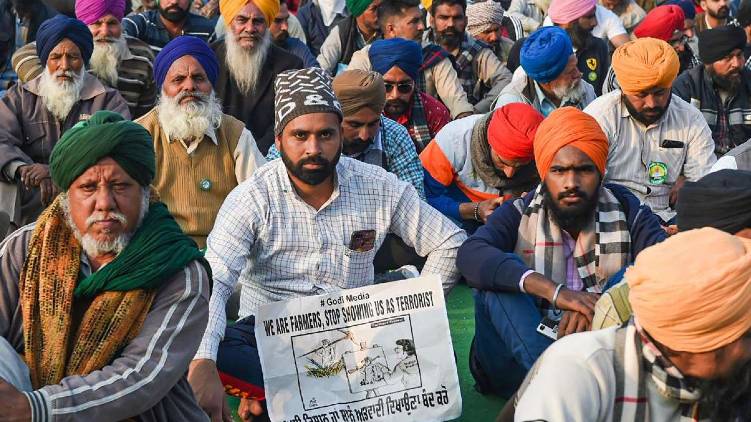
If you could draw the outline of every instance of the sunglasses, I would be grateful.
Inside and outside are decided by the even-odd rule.
[[[414,83],[410,81],[403,81],[405,82],[400,82],[396,84],[388,82],[384,83],[386,94],[390,92],[396,87],[397,91],[402,94],[407,94],[411,92],[414,86]]]

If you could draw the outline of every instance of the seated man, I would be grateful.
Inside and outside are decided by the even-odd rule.
[[[700,62],[687,42],[689,39],[686,35],[686,25],[685,12],[677,5],[670,5],[664,4],[651,10],[647,16],[633,33],[636,38],[655,38],[663,40],[672,46],[678,55],[680,65],[678,74],[682,75],[685,71],[699,66]],[[612,65],[606,77],[603,87],[603,94],[620,89]]]
[[[529,104],[542,114],[546,116],[559,107],[571,106],[583,109],[596,98],[593,87],[582,79],[582,74],[577,67],[577,60],[568,34],[562,29],[555,27],[543,27],[524,40],[520,52],[521,66],[516,70],[512,81],[500,94],[495,105],[496,109],[508,104],[517,102]]]
[[[744,50],[746,43],[746,35],[742,28],[734,26],[722,26],[714,29],[707,29],[699,34],[700,56],[704,66],[698,66],[680,75],[673,85],[672,92],[700,110],[712,132],[715,146],[714,151],[718,158],[747,141],[751,136],[751,127],[747,111],[751,108],[751,71],[745,68]]]
[[[647,12],[633,0],[600,0],[599,3],[604,7],[618,16],[625,30],[630,34],[635,28],[646,16]]]
[[[441,129],[451,120],[449,111],[442,103],[425,92],[421,92],[417,86],[417,82],[422,64],[422,53],[420,45],[414,41],[397,38],[375,41],[369,50],[369,56],[373,69],[382,75],[386,89],[386,101],[383,112],[385,116],[404,126],[408,131],[414,143],[418,153],[422,151]]]
[[[205,42],[195,37],[181,36],[169,42],[160,52],[156,59],[154,77],[161,91],[158,106],[136,121],[147,129],[153,138],[158,171],[152,184],[184,232],[202,248],[206,247],[206,240],[222,203],[231,190],[251,176],[254,171],[265,163],[252,135],[242,122],[222,112],[221,105],[213,89],[218,71],[218,64],[215,54]]]
[[[433,42],[447,51],[452,55],[460,82],[467,95],[469,101],[474,107],[474,113],[487,113],[491,108],[492,103],[504,87],[510,83],[512,75],[496,56],[487,44],[477,40],[466,32],[466,10],[467,4],[466,0],[433,0],[430,9],[430,18],[431,26],[423,35],[424,40]]]
[[[80,121],[88,119],[94,112],[105,109],[115,111],[126,117],[130,117],[127,104],[116,90],[106,87],[95,77],[84,70],[91,56],[93,48],[93,38],[89,29],[80,21],[60,14],[40,25],[36,40],[37,54],[45,65],[45,71],[31,81],[13,86],[0,101],[0,211],[6,212],[11,218],[13,230],[35,220],[42,210],[54,198],[55,188],[51,181],[48,165],[51,151],[62,134]]]
[[[53,149],[50,160],[52,181],[63,191],[34,224],[25,226],[8,237],[0,250],[0,309],[0,401],[4,420],[35,421],[49,420],[88,421],[136,419],[142,421],[204,421],[207,417],[195,401],[185,375],[207,321],[210,288],[209,267],[193,241],[183,234],[163,203],[157,201],[149,186],[156,171],[151,137],[143,128],[113,112],[101,111],[66,132]],[[9,379],[8,373],[19,374]]]
[[[539,184],[539,177],[534,165],[532,144],[537,128],[544,118],[541,114],[527,104],[513,103],[485,115],[475,115],[449,123],[419,156],[425,171],[425,184],[428,203],[471,233],[487,221],[488,216],[505,200],[525,194]]]
[[[482,227],[459,249],[457,265],[471,287],[475,288],[475,338],[470,360],[480,390],[507,398],[514,393],[533,364],[554,340],[536,331],[542,317],[558,321],[558,337],[589,329],[595,302],[609,278],[633,260],[641,250],[664,239],[666,235],[655,215],[623,187],[603,183],[609,141],[595,120],[578,109],[567,107],[555,111],[538,127],[534,142],[534,159],[543,184],[523,198],[503,204],[489,218],[487,224]]]
[[[467,3],[466,14],[467,24],[466,31],[477,40],[483,42],[489,46],[501,63],[505,66],[508,60],[510,51],[513,46],[514,41],[502,35],[503,33],[504,9],[500,2],[493,1]]]
[[[423,32],[425,28],[418,0],[384,0],[378,9],[379,25],[384,39],[401,38],[422,43],[423,64],[420,71],[417,85],[421,92],[425,92],[444,103],[450,112],[453,119],[457,119],[473,114],[474,109],[468,100],[448,52],[439,46],[429,42],[423,42]],[[350,62],[348,69],[372,70],[372,65],[369,58],[369,50],[372,45],[368,45],[354,53]]]
[[[273,125],[274,100],[273,83],[275,76],[286,70],[302,68],[302,59],[272,44],[268,27],[279,12],[279,0],[225,0],[220,3],[221,16],[227,27],[227,33],[224,39],[211,45],[219,61],[219,70],[217,82],[213,85],[217,95],[222,101],[224,112],[244,122],[253,135],[261,152],[265,154],[274,142]]]
[[[349,70],[339,74],[333,81],[333,90],[340,104],[343,115],[341,135],[343,147],[342,152],[345,156],[380,167],[396,176],[399,180],[409,183],[414,187],[421,199],[425,198],[422,167],[412,141],[405,128],[392,120],[381,115],[385,102],[385,91],[383,79],[378,73],[359,70]],[[273,144],[267,156],[269,161],[283,156]]]
[[[751,371],[751,315],[751,240],[728,234],[711,228],[683,232],[642,252],[624,276],[631,289],[629,296],[634,309],[634,319],[627,325],[570,336],[552,345],[540,359],[525,388],[521,392],[515,414],[515,420],[582,421],[603,422],[607,421],[646,420],[676,422],[689,420],[726,421],[746,420],[751,412],[751,391],[748,387]]]
[[[346,66],[350,61],[354,53],[372,42],[379,37],[378,14],[377,10],[382,0],[346,0],[350,16],[340,21],[332,27],[321,47],[317,59],[323,69],[335,76],[340,70],[340,65]]]
[[[202,39],[207,42],[211,41],[214,36],[214,26],[208,18],[189,12],[190,6],[190,0],[161,0],[156,2],[157,8],[130,15],[124,18],[122,22],[124,33],[148,44],[152,49],[155,56],[171,39],[181,35],[191,35]]]
[[[154,55],[148,45],[142,41],[123,34],[121,23],[125,6],[125,0],[80,0],[76,2],[76,17],[88,26],[94,38],[94,47],[88,70],[98,78],[104,85],[117,89],[127,103],[131,116],[139,117],[149,111],[156,103],[156,90],[153,79],[153,63]],[[17,65],[16,70],[22,82],[28,82],[43,72],[44,68],[37,55],[35,43],[29,43],[14,54],[13,60]]]
[[[234,190],[223,204],[208,240],[207,258],[212,266],[214,285],[210,303],[211,317],[202,344],[191,367],[189,378],[199,400],[213,418],[221,417],[225,394],[216,367],[224,374],[224,378],[256,398],[263,398],[261,369],[253,335],[254,315],[261,304],[302,296],[323,294],[373,283],[373,258],[388,233],[394,233],[427,259],[422,273],[440,275],[447,293],[460,277],[455,266],[456,250],[466,238],[464,232],[419,198],[413,187],[380,168],[340,155],[342,147],[340,131],[342,115],[327,73],[317,68],[282,73],[275,81],[276,103],[276,146],[283,156],[255,172],[253,176]],[[242,285],[240,321],[225,330],[225,304],[239,281]],[[312,83],[299,85],[301,79]]]
[[[269,31],[271,35],[273,44],[278,47],[283,49],[299,57],[303,62],[303,67],[320,67],[320,65],[306,44],[302,41],[289,33],[291,15],[287,5],[287,0],[280,0],[280,6],[279,11],[272,22],[269,25]]]
[[[622,185],[627,188],[654,211],[664,222],[668,222],[675,214],[671,207],[684,180],[696,181],[707,173],[716,160],[711,132],[700,111],[669,91],[679,69],[679,61],[674,49],[664,41],[652,38],[642,38],[625,44],[617,49],[613,56],[613,67],[621,89],[606,94],[592,102],[584,111],[596,119],[608,137],[609,145],[608,163],[605,181]]]

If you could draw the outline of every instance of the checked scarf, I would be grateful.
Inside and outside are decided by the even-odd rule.
[[[469,102],[472,104],[479,102],[485,94],[482,89],[478,90],[477,95],[475,95],[475,87],[478,81],[474,69],[473,62],[476,57],[481,53],[483,49],[490,48],[488,45],[465,34],[465,38],[461,45],[461,54],[455,59],[455,66],[459,80],[468,97]]]
[[[412,97],[412,105],[410,119],[410,124],[412,129],[411,134],[417,150],[418,154],[425,148],[432,139],[432,137],[429,129],[425,112],[421,97],[421,91],[415,90]]]
[[[419,93],[420,92],[427,92],[427,85],[424,74],[425,71],[435,66],[447,57],[452,58],[449,52],[437,45],[432,43],[423,46],[423,63],[420,67],[419,72],[419,77],[417,83]]]
[[[579,233],[574,252],[574,260],[580,277],[586,290],[599,293],[609,278],[629,263],[631,241],[625,214],[622,204],[607,187],[601,186],[599,194],[598,203],[593,218],[586,228]],[[545,196],[541,190],[543,185],[539,185],[531,202],[525,208],[523,198],[517,199],[514,204],[522,215],[518,231],[518,238],[514,252],[532,269],[557,283],[567,283],[567,263],[561,229],[555,221],[545,205]],[[548,311],[551,307],[547,301],[542,300],[538,305],[542,311]]]
[[[635,319],[631,319],[627,324],[616,331],[615,361],[616,393],[613,416],[615,421],[632,422],[650,420],[646,381],[649,376],[662,396],[680,403],[681,422],[697,422],[702,420],[699,415],[698,401],[701,396],[700,390],[690,384],[672,363],[664,356]]]

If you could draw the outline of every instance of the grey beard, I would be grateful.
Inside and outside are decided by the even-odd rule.
[[[258,44],[251,50],[247,50],[240,46],[233,34],[229,34],[225,37],[226,49],[226,62],[230,72],[242,94],[246,95],[250,95],[254,93],[267,55],[272,42],[268,30],[262,37]]]
[[[93,52],[90,61],[91,72],[106,84],[112,87],[116,86],[118,79],[118,67],[122,58],[128,50],[126,39],[122,36],[118,38],[111,38],[111,42],[95,42]]]
[[[221,103],[213,91],[209,94],[181,92],[174,97],[168,97],[162,90],[157,106],[157,112],[159,123],[169,139],[180,140],[188,140],[201,139],[209,129],[216,129],[220,126],[223,115]],[[184,105],[180,104],[180,100],[190,95],[200,97],[201,101],[192,101]]]
[[[78,73],[71,71],[65,71],[70,77],[72,75],[73,81],[58,82],[55,76],[62,75],[62,71],[56,72],[52,75],[46,68],[40,77],[40,95],[47,110],[59,121],[65,121],[74,105],[80,100],[80,94],[84,81],[84,71],[83,67]]]
[[[575,85],[568,87],[557,87],[553,88],[553,92],[559,100],[563,103],[575,104],[581,101],[584,95],[584,91],[582,88],[582,83],[580,79]]]

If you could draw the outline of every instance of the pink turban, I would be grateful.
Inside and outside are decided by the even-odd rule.
[[[123,20],[125,8],[125,0],[76,0],[75,5],[75,9],[76,17],[87,25],[90,25],[106,15],[111,14],[119,21]]]
[[[553,0],[548,10],[548,14],[554,24],[566,24],[574,21],[591,11],[596,6],[596,0]]]

